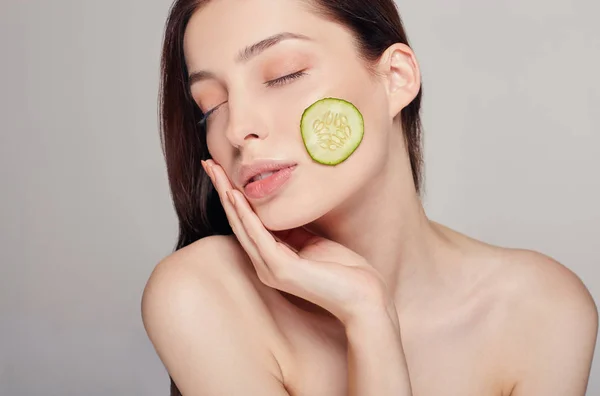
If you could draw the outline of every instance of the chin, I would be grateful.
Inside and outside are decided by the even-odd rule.
[[[287,198],[282,196],[255,209],[256,213],[266,228],[271,231],[281,231],[301,227],[310,223],[316,220],[328,212],[324,205],[324,201],[319,205],[314,205],[314,198],[312,204],[303,202],[299,202],[299,200],[294,198]]]

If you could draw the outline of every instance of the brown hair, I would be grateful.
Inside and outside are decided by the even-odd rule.
[[[188,72],[185,62],[183,48],[184,32],[193,13],[210,0],[175,0],[170,10],[166,25],[162,53],[159,110],[162,149],[165,156],[169,183],[176,213],[179,221],[179,235],[175,250],[182,248],[205,236],[231,234],[231,230],[218,196],[200,164],[201,160],[209,158],[204,127],[197,122],[204,116],[191,97],[188,81]],[[347,27],[354,35],[358,56],[364,59],[367,66],[378,60],[385,50],[394,43],[409,44],[394,0],[302,0],[320,15]],[[413,179],[417,192],[421,193],[422,175],[422,152],[420,110],[422,89],[414,100],[401,111],[401,121],[413,175]],[[171,396],[181,395],[171,378]]]

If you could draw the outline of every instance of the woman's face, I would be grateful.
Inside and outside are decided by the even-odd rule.
[[[207,119],[207,144],[212,158],[223,167],[234,187],[244,192],[240,172],[242,166],[261,160],[283,160],[297,164],[287,182],[273,193],[260,199],[248,197],[251,204],[267,228],[273,230],[289,229],[310,223],[369,188],[370,181],[380,173],[389,153],[389,136],[392,131],[392,121],[385,85],[369,73],[354,46],[351,34],[342,26],[319,17],[305,8],[301,1],[294,0],[212,0],[205,5],[192,16],[184,35],[184,52],[189,73],[201,76],[190,81],[192,97],[204,113],[219,106]],[[304,110],[314,102],[325,97],[341,98],[354,104],[364,116],[365,133],[361,144],[347,160],[336,166],[323,165],[313,161],[306,151],[301,137],[300,122]],[[282,33],[285,38],[272,45],[259,46],[254,52],[245,51],[249,46]],[[276,80],[298,72],[304,72],[295,78]]]

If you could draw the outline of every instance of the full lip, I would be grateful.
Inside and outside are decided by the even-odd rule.
[[[269,172],[274,172],[283,169],[298,165],[295,162],[286,160],[270,160],[264,159],[262,160],[256,160],[250,163],[241,166],[239,172],[239,181],[241,186],[244,187],[248,184],[252,178],[262,173]]]

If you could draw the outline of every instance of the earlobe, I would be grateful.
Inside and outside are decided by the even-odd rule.
[[[406,44],[396,43],[389,47],[383,57],[381,57],[383,70],[386,80],[386,84],[390,108],[390,116],[393,118],[416,97],[420,89],[421,81],[419,66],[413,51]]]

